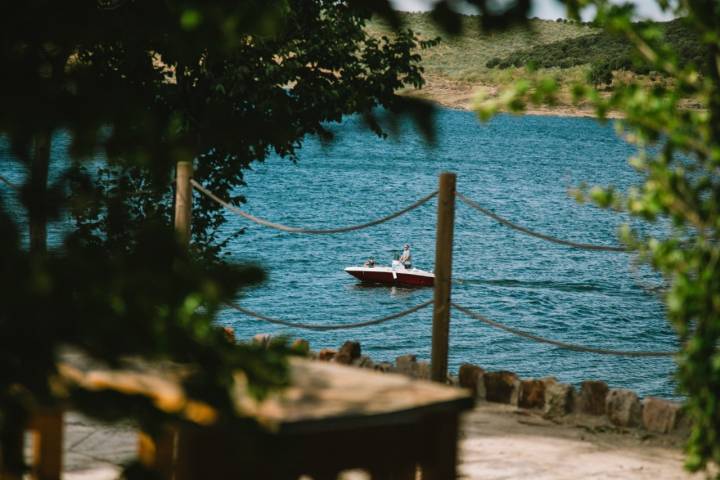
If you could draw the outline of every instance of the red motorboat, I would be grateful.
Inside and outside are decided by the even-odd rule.
[[[406,268],[401,262],[394,260],[391,266],[379,266],[372,263],[367,263],[363,266],[345,268],[346,272],[365,283],[374,283],[412,287],[427,286],[433,286],[434,282],[434,273],[425,271],[415,268]]]

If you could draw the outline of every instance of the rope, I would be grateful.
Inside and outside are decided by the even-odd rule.
[[[408,315],[424,308],[432,304],[434,300],[430,300],[403,311],[380,318],[361,322],[345,324],[329,325],[313,324],[295,323],[269,317],[264,315],[242,307],[232,302],[227,303],[228,306],[244,314],[266,322],[290,327],[322,331],[333,330],[357,328],[366,326],[375,325],[382,323]]]
[[[452,302],[451,306],[465,314],[486,324],[513,334],[522,337],[542,343],[550,344],[564,349],[582,352],[587,352],[599,354],[623,356],[644,357],[674,356],[677,352],[661,351],[629,351],[611,350],[572,344],[567,343],[542,337],[520,330],[505,325],[492,320],[480,314]]]
[[[547,241],[575,248],[598,251],[627,252],[626,247],[609,246],[579,243],[561,239],[534,231],[511,222],[487,209],[484,208],[477,203],[461,194],[456,192],[456,195],[462,202],[504,225],[523,233]]]
[[[298,227],[292,227],[268,221],[254,216],[241,210],[218,197],[203,187],[195,180],[191,180],[192,186],[199,191],[227,209],[257,224],[282,231],[293,233],[308,234],[326,234],[343,233],[363,229],[383,223],[398,217],[410,211],[419,207],[437,195],[437,191],[432,192],[409,206],[384,217],[363,224],[327,229],[314,229]]]
[[[126,3],[126,0],[97,0],[98,7],[102,10],[114,10],[119,8]]]
[[[4,183],[12,189],[16,191],[20,191],[20,187],[6,178],[2,176],[0,176],[0,181]]]
[[[654,285],[645,281],[640,278],[640,274],[636,260],[632,260],[629,265],[629,272],[635,284],[647,294],[661,297],[667,293],[669,289],[668,283],[656,284]]]

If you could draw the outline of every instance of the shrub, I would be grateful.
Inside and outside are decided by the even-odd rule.
[[[487,62],[486,63],[486,67],[491,69],[496,67],[501,63],[501,59],[497,57],[494,57]]]
[[[611,66],[609,62],[605,61],[604,62],[592,64],[590,71],[588,72],[587,79],[593,86],[607,85],[611,84],[613,79],[613,71]]]

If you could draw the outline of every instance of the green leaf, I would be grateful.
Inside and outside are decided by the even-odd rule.
[[[203,17],[201,12],[197,10],[193,9],[185,9],[180,18],[180,24],[183,29],[187,31],[191,31],[197,29],[200,24],[201,24]]]

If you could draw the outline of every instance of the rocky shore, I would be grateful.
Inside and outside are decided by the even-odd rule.
[[[461,364],[457,375],[448,375],[447,384],[471,390],[478,400],[511,405],[525,409],[538,411],[544,418],[573,423],[578,418],[596,417],[616,427],[638,429],[657,434],[672,434],[684,437],[689,433],[689,423],[680,403],[656,397],[641,398],[633,391],[626,389],[612,389],[602,380],[588,380],[581,382],[578,388],[572,385],[559,382],[556,378],[524,379],[510,371],[487,371],[479,366],[471,364]],[[381,372],[402,374],[417,379],[430,380],[430,362],[419,361],[416,355],[409,354],[397,357],[394,362],[376,362],[362,352],[361,344],[356,341],[347,341],[337,349],[325,348],[318,351],[311,350],[308,341],[298,339],[291,344],[295,350],[313,359],[371,369]],[[270,335],[260,334],[253,338],[254,342],[267,343],[271,341]]]

